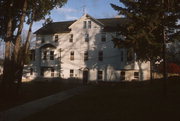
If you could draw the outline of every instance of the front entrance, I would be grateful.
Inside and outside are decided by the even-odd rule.
[[[84,70],[83,73],[83,84],[87,84],[88,80],[89,71],[88,70]]]

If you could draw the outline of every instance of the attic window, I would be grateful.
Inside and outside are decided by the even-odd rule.
[[[88,21],[88,27],[90,30],[91,26],[91,21]]]
[[[86,29],[87,23],[87,21],[84,21],[83,28]]]
[[[91,27],[91,21],[84,21],[84,23],[83,28],[86,29],[90,29]]]

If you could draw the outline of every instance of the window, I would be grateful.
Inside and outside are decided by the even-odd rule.
[[[69,42],[73,42],[73,34],[70,34],[70,37]]]
[[[134,72],[134,78],[139,79],[139,72]]]
[[[121,51],[121,62],[123,62],[124,58],[124,53],[125,52]]]
[[[102,33],[101,37],[101,41],[104,42],[106,41],[106,33]]]
[[[88,22],[84,21],[83,26],[84,29],[86,29],[87,23]]]
[[[74,51],[71,51],[70,54],[70,60],[74,60]]]
[[[84,54],[84,61],[87,61],[88,59],[88,54],[87,50]]]
[[[44,68],[41,68],[41,76],[44,76]]]
[[[58,42],[59,38],[59,36],[57,35],[55,35],[55,42]]]
[[[35,50],[31,50],[30,53],[30,61],[35,61]]]
[[[41,43],[44,43],[45,42],[45,38],[43,36],[41,39]]]
[[[98,71],[98,75],[97,76],[98,80],[102,80],[103,78],[103,71]]]
[[[73,77],[74,75],[74,70],[71,69],[70,72],[70,77]]]
[[[54,77],[54,68],[51,68],[51,77]]]
[[[50,60],[54,60],[54,51],[50,51]]]
[[[132,61],[133,60],[133,56],[131,52],[129,51],[127,51],[127,61]]]
[[[30,75],[33,75],[33,68],[30,68]]]
[[[47,51],[44,51],[43,54],[43,60],[47,60]]]
[[[124,80],[125,80],[125,71],[121,71],[121,76],[120,74],[121,78],[119,79]]]
[[[103,51],[99,51],[99,61],[103,61]]]
[[[88,27],[90,30],[91,26],[91,21],[88,21]]]
[[[89,34],[85,34],[85,42],[88,42],[89,40]]]

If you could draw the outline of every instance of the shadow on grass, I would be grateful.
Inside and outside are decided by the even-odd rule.
[[[101,82],[97,85],[94,85],[94,89],[71,98],[71,99],[67,100],[48,108],[43,111],[26,118],[21,121],[61,121],[59,120],[68,121],[179,121],[180,119],[180,115],[179,117],[180,111],[180,80],[175,77],[173,78],[169,78],[168,83],[168,95],[165,99],[162,95],[161,90],[162,89],[161,85],[163,80],[155,80],[151,83],[147,82],[136,82],[128,83],[130,82],[117,83]]]
[[[14,93],[4,92],[2,85],[0,85],[0,111],[2,111],[15,106],[26,103],[27,102],[40,98],[51,95],[55,93],[57,93],[61,91],[77,87],[78,86],[82,85],[81,82],[81,80],[75,79],[70,79],[64,80],[66,79],[61,79],[56,78],[56,79],[52,80],[54,79],[49,80],[49,79],[32,81],[30,82],[22,83],[20,89],[19,87],[18,93],[16,92],[17,90],[15,86],[13,90],[15,91]]]

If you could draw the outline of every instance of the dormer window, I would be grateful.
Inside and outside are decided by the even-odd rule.
[[[59,38],[59,36],[57,35],[55,35],[55,42],[58,42]]]
[[[73,34],[70,34],[70,37],[69,42],[73,42]]]

